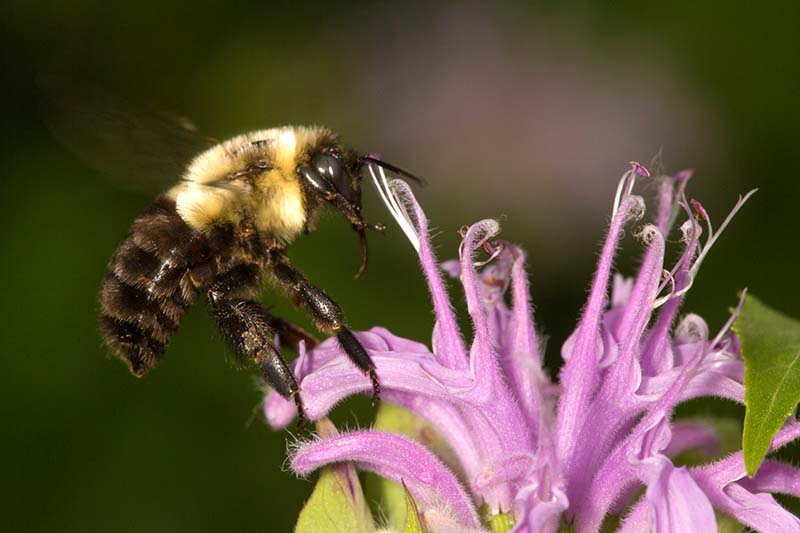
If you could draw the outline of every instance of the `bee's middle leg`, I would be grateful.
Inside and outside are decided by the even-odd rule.
[[[354,364],[371,379],[373,391],[373,399],[378,401],[380,394],[380,385],[373,361],[364,348],[344,322],[344,315],[340,306],[320,289],[311,284],[292,264],[287,256],[282,251],[270,251],[269,262],[272,273],[278,284],[288,291],[296,303],[302,305],[320,330],[329,334],[334,334],[343,350]]]
[[[272,315],[268,315],[268,323],[278,336],[281,346],[287,345],[294,351],[299,353],[300,342],[304,342],[305,350],[311,350],[319,344],[320,340],[304,329],[294,324],[283,319]]]

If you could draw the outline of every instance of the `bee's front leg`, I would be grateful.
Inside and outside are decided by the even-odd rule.
[[[320,330],[329,334],[335,335],[340,345],[352,362],[372,380],[373,401],[379,400],[380,392],[380,385],[373,361],[364,348],[349,329],[345,325],[343,312],[340,306],[320,289],[311,284],[292,264],[287,255],[281,250],[270,250],[268,257],[268,263],[273,277],[279,286],[283,287],[298,305],[302,305]]]

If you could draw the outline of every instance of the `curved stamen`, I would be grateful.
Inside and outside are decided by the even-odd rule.
[[[417,252],[420,251],[419,237],[414,228],[411,218],[398,198],[395,190],[388,180],[382,166],[370,164],[367,167],[373,183],[387,209],[398,224]],[[378,168],[378,173],[374,172],[376,167]]]

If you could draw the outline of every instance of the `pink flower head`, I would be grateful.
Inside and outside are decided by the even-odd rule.
[[[566,362],[557,385],[542,370],[543,354],[533,321],[523,250],[497,238],[500,228],[494,220],[484,220],[464,229],[458,260],[439,265],[429,243],[427,218],[405,183],[372,173],[381,194],[417,250],[429,287],[436,318],[430,348],[377,327],[357,335],[376,364],[385,400],[404,407],[432,425],[451,446],[458,463],[455,473],[422,444],[408,438],[374,430],[358,430],[301,444],[291,457],[291,468],[301,476],[329,463],[348,462],[407,485],[432,530],[480,531],[486,526],[477,509],[512,515],[517,532],[556,531],[560,522],[572,522],[578,531],[597,531],[607,515],[627,512],[622,530],[714,531],[715,508],[761,531],[800,531],[800,521],[772,499],[771,492],[799,493],[800,475],[794,467],[769,462],[753,480],[746,477],[741,453],[702,468],[676,468],[670,457],[691,447],[714,448],[715,434],[701,425],[672,422],[675,405],[693,398],[715,395],[743,403],[743,366],[736,337],[729,331],[733,316],[713,338],[701,317],[689,314],[675,324],[682,299],[697,277],[699,266],[712,244],[748,197],[742,197],[716,232],[700,203],[687,201],[684,191],[691,174],[687,170],[663,181],[654,224],[645,224],[639,232],[647,250],[635,279],[612,276],[612,264],[623,229],[644,215],[644,200],[632,193],[636,177],[650,176],[645,167],[633,162],[617,190],[610,226],[581,319],[561,350]],[[371,391],[370,381],[349,363],[334,339],[299,357],[294,365],[309,418],[323,418],[337,402],[352,394]],[[468,346],[460,331],[439,270],[460,278],[475,335]],[[295,405],[272,391],[265,401],[266,418],[274,428],[287,426],[295,415]],[[675,218],[684,213],[682,254],[673,266],[664,267],[666,236]],[[774,438],[774,449],[800,436],[800,425],[788,425]],[[478,253],[488,254],[488,260],[476,261]],[[634,501],[644,486],[644,497]]]

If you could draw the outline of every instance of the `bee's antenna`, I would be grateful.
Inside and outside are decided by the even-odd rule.
[[[419,177],[404,169],[383,161],[377,154],[372,154],[361,157],[362,166],[365,163],[372,163],[392,172],[399,174],[413,181],[421,186],[425,186],[426,182],[423,178]]]

